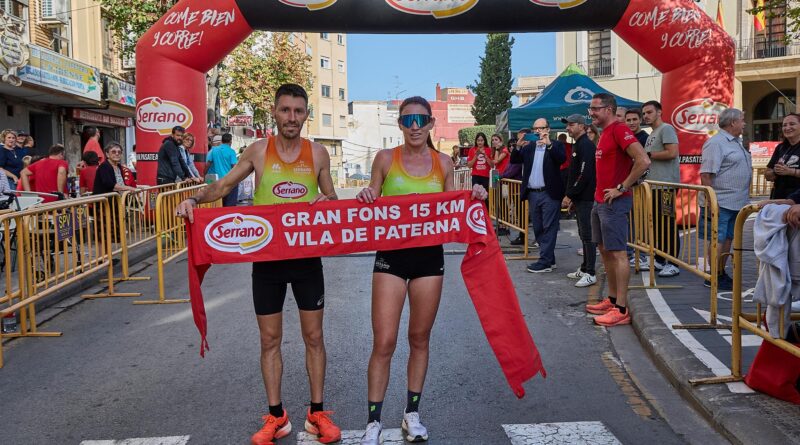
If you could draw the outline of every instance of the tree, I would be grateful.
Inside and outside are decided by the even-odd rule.
[[[256,32],[249,37],[224,60],[220,83],[221,95],[232,104],[230,111],[237,114],[251,112],[255,122],[266,128],[272,125],[271,110],[276,90],[282,83],[296,83],[310,91],[312,84],[312,74],[310,68],[311,57],[290,41],[290,35],[286,33],[274,33]]]
[[[759,6],[758,1],[752,1],[753,7],[747,11],[753,15],[763,12],[767,19],[775,17],[786,17],[787,28],[786,37],[787,43],[797,38],[800,33],[800,5],[797,1],[777,0],[764,0],[763,6]]]
[[[468,87],[476,96],[472,109],[472,113],[478,125],[494,125],[496,116],[511,107],[511,90],[513,82],[511,67],[511,51],[515,40],[506,33],[487,34],[487,40],[485,48],[485,53],[480,62],[480,78],[476,84]]]
[[[177,0],[99,0],[109,27],[113,32],[117,41],[121,43],[121,55],[125,57],[133,55],[136,43],[143,34],[177,2]]]

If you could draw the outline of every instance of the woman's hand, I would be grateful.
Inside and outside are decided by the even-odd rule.
[[[481,185],[477,184],[473,186],[471,198],[473,200],[486,200],[488,197],[488,193],[485,188]]]
[[[791,168],[782,163],[778,163],[774,166],[773,170],[776,174],[781,176],[794,175],[796,170],[797,169]]]
[[[193,223],[193,210],[196,205],[196,200],[192,198],[183,201],[176,207],[175,214],[176,217],[184,218],[188,218],[189,222]]]
[[[362,203],[370,204],[376,201],[380,194],[369,187],[366,187],[359,192],[356,197],[357,200]]]

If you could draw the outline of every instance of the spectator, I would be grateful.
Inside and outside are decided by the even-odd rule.
[[[158,153],[157,176],[157,185],[172,183],[187,179],[190,175],[187,167],[181,156],[180,151],[178,147],[182,144],[185,130],[182,126],[174,126],[170,136],[164,139]]]
[[[460,167],[461,161],[460,152],[460,148],[457,144],[452,147],[451,159],[455,168],[456,168]]]
[[[522,195],[521,199],[528,199],[530,216],[536,239],[540,247],[540,257],[538,261],[529,265],[526,270],[533,273],[551,272],[556,264],[555,255],[555,245],[559,228],[560,208],[564,193],[564,186],[561,180],[560,166],[565,160],[565,150],[560,141],[551,141],[549,135],[549,125],[546,119],[540,118],[533,123],[533,131],[539,136],[535,144],[528,144],[518,151],[512,154],[511,163],[523,163]]]
[[[190,175],[190,178],[199,183],[204,182],[194,163],[194,155],[189,151],[195,146],[195,136],[191,133],[186,133],[184,136],[182,145],[179,146],[180,151]]]
[[[510,153],[507,147],[503,143],[503,138],[499,134],[495,134],[491,137],[492,147],[492,155],[496,170],[501,174],[503,173],[510,163]]]
[[[0,140],[3,144],[0,147],[0,167],[6,175],[10,186],[13,190],[17,189],[19,185],[21,171],[24,167],[22,159],[28,154],[24,148],[17,146],[17,134],[12,130],[7,129],[0,133]]]
[[[93,195],[114,192],[131,191],[136,189],[136,184],[131,170],[121,164],[123,150],[120,144],[112,141],[105,148],[106,160],[96,170],[93,188]]]
[[[0,195],[1,195],[6,192],[12,190],[9,184],[9,182],[5,174],[1,168],[0,171]]]
[[[32,191],[42,193],[58,193],[62,195],[66,194],[67,174],[69,167],[68,163],[64,160],[65,156],[65,149],[63,145],[57,144],[49,148],[48,157],[32,164],[21,171],[21,180],[24,191]],[[46,196],[43,202],[52,202],[58,198]],[[31,184],[30,177],[35,178],[35,182]]]
[[[642,118],[642,110],[635,108],[625,111],[625,123],[632,132],[642,146],[645,147],[649,134],[641,128]]]
[[[617,105],[615,97],[607,92],[594,95],[588,111],[594,123],[603,130],[596,152],[596,186],[594,198],[596,203],[592,213],[592,240],[597,243],[606,272],[609,296],[599,303],[586,306],[587,312],[598,315],[593,321],[597,324],[609,327],[627,324],[631,322],[630,312],[627,307],[627,297],[630,273],[626,249],[629,225],[628,216],[632,207],[632,196],[630,190],[649,167],[650,162],[641,145],[628,127],[616,118]]]
[[[769,181],[774,181],[771,198],[776,199],[784,199],[800,188],[800,114],[791,113],[784,117],[782,127],[784,139],[776,148],[767,166],[765,177]]]
[[[474,145],[469,151],[467,165],[472,171],[471,175],[472,179],[472,186],[478,185],[482,185],[484,189],[489,190],[490,176],[491,169],[494,168],[494,162],[489,152],[489,148],[487,145],[487,139],[485,133],[478,133],[475,138]]]
[[[701,185],[712,187],[715,192],[719,209],[718,218],[718,239],[721,244],[718,250],[718,290],[732,291],[732,279],[725,272],[725,267],[734,234],[735,222],[739,211],[748,204],[752,173],[752,160],[749,151],[745,149],[740,138],[745,125],[744,112],[733,107],[721,111],[719,118],[720,131],[704,143],[702,150],[702,162],[700,170]],[[710,238],[711,230],[707,226],[704,204],[704,195],[700,194],[701,209],[698,224],[699,235]],[[706,258],[711,259],[710,250],[710,243],[706,243]],[[710,281],[706,280],[704,286],[711,287]]]
[[[99,164],[99,159],[96,153],[92,152],[87,152],[83,154],[82,160],[86,166],[81,169],[79,174],[80,194],[84,195],[93,191],[96,174]]]
[[[625,119],[626,111],[627,113],[627,109],[626,107],[619,106],[616,111],[615,114],[616,120],[622,123],[626,123]]]
[[[573,145],[567,142],[568,138],[566,133],[562,133],[557,136],[558,141],[564,145],[565,149],[566,160],[562,164],[560,167],[560,172],[562,179],[562,183],[566,186],[568,179],[570,163],[571,163]]]
[[[84,138],[86,139],[86,143],[83,149],[82,153],[89,151],[95,152],[98,156],[100,162],[102,163],[104,159],[104,154],[99,141],[101,137],[101,134],[97,127],[89,126],[84,128]]]
[[[127,166],[132,173],[135,180],[137,176],[136,163],[137,165],[136,150],[136,144],[133,144],[127,158]]]
[[[587,136],[591,142],[592,141],[595,145],[596,146],[598,144],[599,140],[599,135],[600,133],[598,129],[594,124],[591,124],[587,126],[586,130]]]
[[[678,138],[676,130],[662,119],[662,105],[657,101],[647,101],[642,108],[644,122],[651,127],[652,131],[645,143],[645,150],[650,158],[651,162],[648,179],[661,182],[680,183],[680,171]],[[677,258],[680,251],[680,239],[677,229],[674,211],[664,215],[662,209],[665,202],[672,202],[673,208],[675,203],[673,194],[671,201],[666,200],[668,191],[661,189],[655,189],[653,199],[653,215],[660,215],[656,222],[656,248]],[[655,268],[660,270],[658,274],[661,277],[672,277],[678,275],[680,271],[676,264],[671,263],[658,254],[655,258]]]
[[[232,141],[232,134],[226,133],[220,137],[221,144],[212,148],[207,157],[208,161],[207,174],[216,175],[217,180],[221,179],[226,176],[237,162],[237,157],[235,152],[230,145]],[[236,206],[238,202],[238,185],[235,185],[231,190],[223,199],[223,207]]]
[[[28,153],[33,153],[35,150],[35,142],[33,136],[29,135],[25,135],[22,142],[21,146],[26,149]]]
[[[571,279],[579,279],[574,286],[579,287],[586,287],[597,283],[595,267],[596,263],[596,244],[592,242],[591,213],[594,205],[595,179],[595,157],[596,147],[586,134],[586,120],[581,114],[574,114],[561,121],[567,125],[567,130],[575,142],[573,146],[572,162],[568,171],[568,178],[566,188],[566,195],[562,201],[562,207],[571,209],[576,213],[579,236],[582,242],[583,256],[583,262],[578,270],[567,275]]]
[[[523,147],[529,144],[529,142],[525,140],[525,135],[529,134],[531,130],[527,128],[517,131],[517,137],[514,141],[514,144],[509,143],[510,153],[509,158],[510,160],[516,158],[515,152],[519,152]],[[523,173],[522,163],[510,162],[509,167],[507,167],[506,172],[503,172],[502,177],[521,181]],[[524,233],[519,233],[517,237],[509,242],[513,246],[524,245],[525,241]],[[522,200],[519,201],[520,207],[517,209],[519,214],[519,226],[524,225],[524,209],[522,204]]]
[[[33,157],[29,155],[27,155],[22,158],[23,166],[24,167],[28,167],[33,161]]]

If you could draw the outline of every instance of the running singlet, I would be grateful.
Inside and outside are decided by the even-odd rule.
[[[382,196],[394,196],[418,193],[434,193],[444,191],[444,185],[445,177],[438,154],[435,150],[429,149],[432,160],[432,164],[431,171],[425,176],[413,176],[408,173],[403,166],[401,145],[393,149],[393,158],[391,166],[382,186]]]
[[[268,141],[261,180],[254,193],[253,205],[264,205],[312,201],[318,192],[318,183],[314,168],[312,144],[309,140],[302,138],[300,154],[294,162],[286,163],[279,157],[275,143],[275,137],[271,137]]]

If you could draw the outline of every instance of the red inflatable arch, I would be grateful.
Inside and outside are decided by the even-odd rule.
[[[141,183],[154,185],[158,150],[163,139],[174,125],[181,125],[199,136],[193,151],[200,160],[207,151],[205,135],[207,126],[205,74],[257,28],[278,31],[323,31],[357,33],[445,33],[518,32],[611,29],[663,73],[661,101],[664,107],[664,118],[679,130],[683,182],[696,184],[702,144],[715,129],[719,112],[732,104],[735,48],[731,37],[690,0],[181,0],[145,34],[137,44],[137,168]]]

